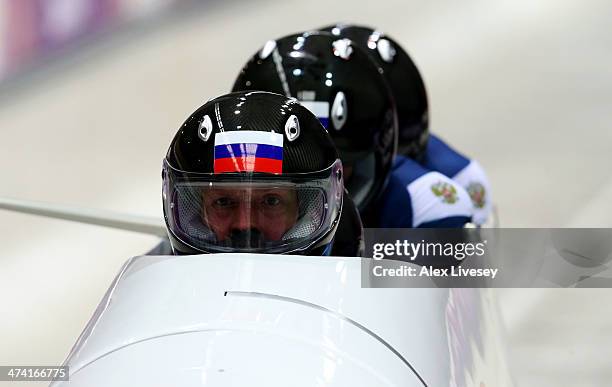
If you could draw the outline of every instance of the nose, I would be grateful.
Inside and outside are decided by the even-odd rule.
[[[234,221],[231,228],[238,230],[245,230],[253,228],[256,228],[255,221],[251,208],[250,204],[242,202],[240,205],[235,215]]]

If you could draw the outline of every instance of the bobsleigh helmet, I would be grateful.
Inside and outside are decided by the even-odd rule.
[[[343,207],[343,192],[342,165],[332,140],[317,118],[296,100],[268,92],[253,91],[227,94],[211,100],[195,111],[182,125],[173,139],[163,163],[163,208],[170,241],[174,254],[188,254],[234,252],[263,253],[287,253],[309,255],[327,255],[331,251],[334,236]]]
[[[377,65],[371,60],[366,52],[353,44],[350,40],[339,38],[325,32],[315,31],[290,35],[274,41],[268,41],[245,65],[234,83],[233,90],[264,90],[295,97],[318,117],[333,139],[346,171],[351,166],[351,176],[345,179],[345,185],[361,214],[372,209],[371,205],[382,192],[390,174],[397,144],[397,118],[391,92]]]
[[[424,82],[418,69],[408,54],[395,40],[380,32],[369,27],[347,24],[338,24],[320,29],[329,32],[338,37],[350,39],[368,52],[373,60],[384,70],[384,74],[391,88],[397,108],[398,124],[398,153],[419,161],[423,160],[429,135],[429,123],[428,100]]]

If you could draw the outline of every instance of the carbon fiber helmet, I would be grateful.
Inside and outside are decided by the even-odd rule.
[[[173,251],[177,254],[186,254],[232,252],[285,253],[315,255],[326,255],[331,251],[333,239],[342,210],[343,202],[342,166],[330,136],[314,115],[295,100],[277,94],[256,91],[233,93],[213,99],[195,111],[180,128],[172,141],[163,164],[163,210]]]
[[[338,24],[333,26],[324,27],[320,30],[331,32],[334,36],[350,39],[367,51],[375,62],[384,70],[384,74],[390,85],[397,106],[398,124],[399,131],[398,136],[398,153],[419,161],[423,159],[429,134],[428,100],[425,85],[418,69],[408,54],[396,41],[382,33],[369,27],[347,24]]]
[[[379,69],[364,50],[354,46],[352,42],[323,32],[308,32],[288,36],[269,42],[246,63],[235,82],[232,90],[263,90],[280,93],[297,99],[317,116],[331,134],[346,170],[350,166],[351,176],[344,181],[353,200],[362,214],[368,210],[382,191],[390,173],[397,143],[397,118],[390,90]]]

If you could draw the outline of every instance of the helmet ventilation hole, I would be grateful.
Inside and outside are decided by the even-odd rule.
[[[199,138],[206,142],[210,137],[213,131],[212,122],[209,116],[205,115],[203,120],[202,121],[199,126],[198,133]]]
[[[396,51],[388,39],[382,39],[378,41],[377,45],[377,49],[379,54],[383,61],[390,63],[392,62],[396,54]]]
[[[345,60],[348,60],[353,52],[353,49],[351,45],[351,40],[347,39],[341,39],[335,41],[332,43],[333,47],[333,51],[334,55],[339,57]]]
[[[290,142],[295,140],[300,134],[300,127],[298,118],[294,115],[291,115],[288,119],[285,125],[285,133],[287,138]]]
[[[331,116],[334,127],[336,130],[340,130],[346,122],[347,118],[347,105],[346,98],[343,92],[341,91],[336,94],[331,110]]]

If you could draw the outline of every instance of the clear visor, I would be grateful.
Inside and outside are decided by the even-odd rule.
[[[222,179],[223,175],[197,176],[185,174],[165,166],[164,193],[164,203],[170,229],[181,241],[201,251],[214,252],[260,252],[275,253],[297,251],[311,245],[327,233],[338,218],[342,203],[342,192],[341,165],[338,160],[332,167],[322,173],[319,178],[292,177],[287,179],[277,177],[273,178],[253,174],[227,175]]]

